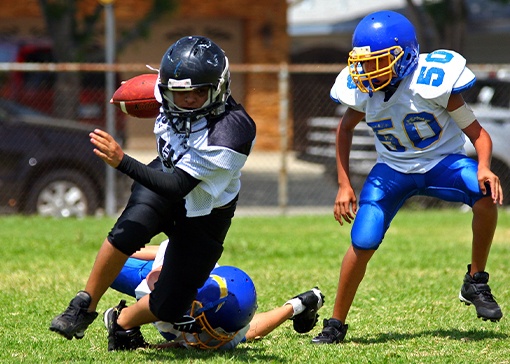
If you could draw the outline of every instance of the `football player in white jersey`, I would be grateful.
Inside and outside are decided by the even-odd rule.
[[[156,234],[163,233],[171,238],[159,280],[151,293],[112,317],[109,335],[109,349],[132,348],[145,345],[138,325],[160,320],[174,323],[180,331],[195,331],[195,320],[184,315],[195,298],[198,288],[202,287],[223,252],[223,243],[233,218],[240,187],[240,170],[244,165],[255,141],[256,127],[252,119],[230,95],[230,77],[228,60],[222,49],[208,38],[200,36],[189,36],[180,39],[169,47],[163,56],[160,65],[156,96],[162,103],[161,111],[155,122],[155,131],[158,156],[150,165],[145,165],[125,154],[117,142],[107,132],[97,129],[89,135],[96,154],[106,163],[134,179],[131,195],[126,207],[101,246],[84,290],[78,292],[65,311],[51,320],[50,329],[69,339],[82,338],[86,329],[97,316],[96,308],[99,300],[117,276],[130,255],[148,243]]]
[[[202,333],[188,333],[175,330],[172,323],[158,321],[153,324],[167,342],[150,346],[158,348],[170,348],[179,347],[226,350],[236,347],[239,343],[264,337],[289,319],[293,321],[293,327],[299,333],[306,333],[313,329],[318,319],[318,311],[324,303],[324,296],[317,287],[296,296],[281,306],[265,312],[257,312],[257,298],[255,286],[250,276],[237,267],[217,265],[210,274],[208,279],[198,292],[189,314],[199,322]],[[139,300],[150,293],[159,277],[168,239],[158,245],[149,245],[132,255],[127,261],[120,273],[110,287]],[[120,305],[105,312],[105,323],[109,323],[109,317],[114,309],[123,309],[126,303],[121,301]]]
[[[345,321],[358,287],[364,276],[367,264],[380,245],[396,213],[409,197],[417,195],[432,196],[448,201],[463,202],[473,208],[472,254],[459,297],[465,304],[474,304],[478,316],[485,320],[497,321],[501,319],[502,313],[487,284],[489,276],[485,269],[497,222],[497,205],[503,202],[503,193],[499,179],[490,169],[492,144],[491,139],[464,101],[461,92],[475,83],[475,76],[466,66],[466,60],[458,53],[448,50],[439,50],[421,55],[414,28],[407,18],[393,11],[379,11],[364,17],[357,26],[353,35],[353,48],[349,55],[348,65],[338,76],[329,94],[333,100],[348,107],[338,126],[336,136],[338,180],[339,188],[334,207],[334,217],[340,224],[353,222],[351,233],[351,245],[343,258],[333,314],[329,320],[325,320],[322,332],[311,341],[317,344],[337,343],[344,340],[348,327]],[[349,157],[354,127],[364,119],[374,132],[378,160],[365,181],[358,200],[349,178]],[[474,144],[478,157],[478,163],[466,156],[463,148],[465,135]]]

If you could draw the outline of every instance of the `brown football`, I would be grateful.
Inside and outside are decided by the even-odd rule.
[[[141,118],[156,118],[159,114],[159,109],[161,105],[156,99],[154,95],[154,88],[157,81],[158,74],[141,74],[125,81],[121,85],[114,93],[110,101],[113,104],[120,108],[125,113],[134,117]]]

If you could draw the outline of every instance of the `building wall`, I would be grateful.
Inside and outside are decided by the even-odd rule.
[[[165,15],[152,25],[147,37],[133,41],[124,51],[118,54],[118,63],[144,63],[158,68],[161,57],[167,48],[180,37],[191,34],[208,36],[224,49],[232,64],[277,64],[288,61],[289,43],[287,32],[287,0],[224,0],[220,1],[187,0],[179,2],[176,12]],[[250,113],[258,125],[257,149],[275,149],[279,146],[278,123],[278,83],[275,75],[233,73],[233,95]],[[0,38],[18,37],[27,38],[45,36],[45,26],[41,13],[38,0],[3,0],[0,4]],[[116,29],[118,34],[129,29],[133,22],[146,14],[152,1],[140,0],[123,0],[114,2]],[[153,147],[151,120],[128,120],[128,138],[133,148]],[[77,1],[82,14],[90,14],[98,4],[98,0]],[[125,78],[133,75],[125,74]]]

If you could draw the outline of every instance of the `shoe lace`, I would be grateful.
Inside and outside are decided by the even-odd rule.
[[[143,337],[142,333],[140,331],[139,327],[119,332],[116,332],[116,336],[117,346],[120,348],[131,350],[139,348],[144,348],[148,346],[148,344]]]
[[[80,311],[84,310],[83,309],[83,308],[77,305],[69,305],[66,310],[62,313],[62,317],[65,318],[73,318],[79,315]]]
[[[143,337],[140,331],[137,331],[136,334],[131,337],[131,345],[137,347],[146,347],[147,345],[147,343]]]
[[[488,284],[483,282],[478,282],[480,283],[471,283],[474,285],[475,291],[476,293],[480,294],[485,302],[496,302],[494,297]]]
[[[333,337],[335,338],[340,336],[342,332],[335,327],[331,326],[326,326],[328,327],[323,328],[322,332],[318,335],[320,336],[329,337]]]
[[[485,301],[492,302],[496,302],[495,300],[495,296],[493,296],[490,289],[486,289],[484,290],[480,290],[480,294],[484,296]]]

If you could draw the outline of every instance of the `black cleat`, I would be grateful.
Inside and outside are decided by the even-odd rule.
[[[87,292],[83,291],[79,291],[75,297],[70,302],[66,310],[61,314],[57,316],[52,320],[49,329],[65,337],[69,340],[73,338],[82,339],[85,331],[98,315],[98,312],[89,312],[87,311],[90,304],[91,298]]]
[[[342,322],[336,319],[331,318],[329,319],[324,319],[323,323],[324,327],[321,333],[317,336],[313,338],[311,342],[314,344],[334,344],[343,341],[346,335],[348,329],[348,325],[343,324]]]
[[[302,303],[305,307],[304,311],[290,319],[293,321],[293,326],[295,331],[299,333],[306,333],[314,328],[318,320],[319,316],[317,312],[323,305],[325,297],[319,289],[317,287],[313,288],[313,289],[298,295],[294,297],[300,299]]]
[[[136,327],[126,330],[121,327],[117,324],[117,320],[120,313],[126,306],[126,301],[122,299],[118,305],[107,310],[104,314],[104,322],[105,326],[108,331],[108,351],[125,350],[134,350],[140,348],[145,348],[149,346],[145,341],[139,327]]]
[[[472,304],[475,306],[478,318],[482,318],[484,321],[489,320],[493,322],[499,321],[503,315],[501,310],[494,297],[488,284],[489,276],[487,272],[476,272],[472,278],[470,274],[470,265],[468,265],[468,271],[465,276],[464,281],[459,296],[460,301],[465,303],[468,306]]]

